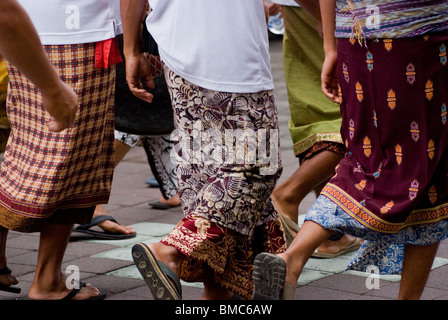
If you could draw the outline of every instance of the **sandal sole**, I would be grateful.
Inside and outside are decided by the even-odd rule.
[[[157,261],[152,253],[146,245],[140,244],[135,244],[132,249],[132,255],[134,262],[152,294],[155,300],[182,300],[176,289],[161,269]]]
[[[254,288],[253,300],[280,300],[281,295],[285,284],[286,264],[284,260],[273,254],[267,253],[262,253],[257,255],[254,261],[254,268],[253,272]]]

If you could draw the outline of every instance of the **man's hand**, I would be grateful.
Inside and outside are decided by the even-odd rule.
[[[325,59],[323,64],[321,76],[322,91],[326,96],[328,98],[332,101],[336,103],[340,103],[339,90],[338,80],[337,75],[337,51],[328,51],[325,55]]]
[[[148,61],[143,54],[139,54],[126,57],[126,79],[131,92],[137,97],[151,104],[154,96],[144,88],[143,83],[148,88],[153,89],[155,86]]]
[[[47,124],[49,130],[53,132],[59,132],[71,126],[75,120],[78,109],[78,97],[76,93],[67,85],[64,82],[60,81],[60,85],[58,89],[53,92],[55,93],[48,94],[42,93],[42,101],[44,106],[49,113],[51,117]]]

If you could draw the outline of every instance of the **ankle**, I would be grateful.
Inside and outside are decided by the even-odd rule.
[[[174,247],[160,242],[154,243],[148,245],[155,256],[157,260],[161,261],[166,265],[179,276],[181,264],[183,259],[184,255]]]
[[[35,277],[31,286],[35,288],[39,291],[48,292],[59,290],[66,288],[65,282],[65,278],[61,272],[57,273],[48,273],[36,271]]]
[[[301,260],[296,258],[297,257],[292,257],[285,253],[281,254],[279,254],[279,258],[280,256],[286,263],[286,272],[285,281],[290,284],[296,284],[303,270],[304,264]]]

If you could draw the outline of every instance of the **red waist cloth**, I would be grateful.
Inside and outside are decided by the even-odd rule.
[[[117,41],[114,37],[113,39],[104,40],[96,43],[95,60],[95,68],[108,68],[113,65],[123,62],[120,52]]]

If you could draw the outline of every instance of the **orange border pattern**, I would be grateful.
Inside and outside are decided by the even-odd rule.
[[[343,210],[353,218],[368,228],[379,232],[388,233],[395,233],[407,227],[415,225],[427,224],[437,222],[448,218],[448,202],[437,207],[417,210],[411,212],[404,223],[392,223],[380,218],[372,212],[365,208],[344,191],[335,185],[329,183],[323,189],[322,194],[326,196],[335,203]]]

